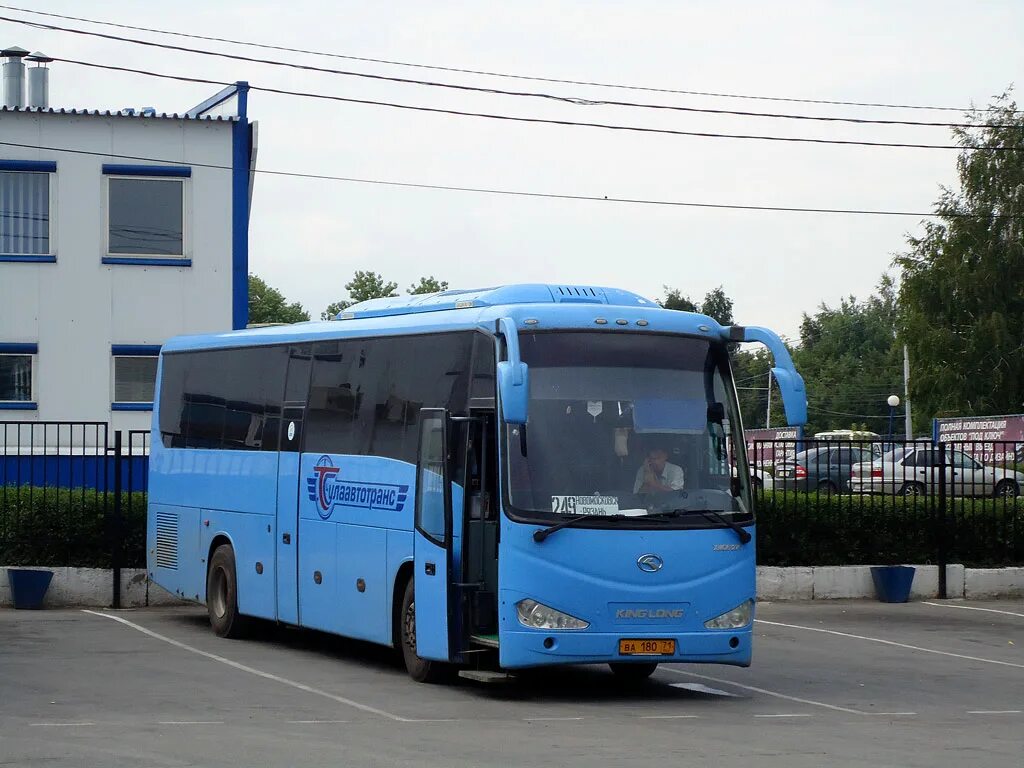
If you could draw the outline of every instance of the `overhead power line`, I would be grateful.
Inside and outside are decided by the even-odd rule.
[[[810,207],[739,204],[569,194],[454,185],[409,182],[257,168],[254,172],[262,175],[343,182],[414,189],[437,190],[516,197],[655,206],[798,213],[865,215],[929,218],[939,216],[932,212],[923,212],[871,209],[820,208]],[[0,145],[44,151],[152,162],[153,163],[225,170],[232,170],[232,166],[105,152],[5,141],[0,141]],[[1009,214],[978,215],[962,213],[942,214],[952,218],[1024,218]]]
[[[411,111],[523,123],[579,127],[648,134],[779,142],[872,147],[954,150],[971,151],[1005,151],[1024,150],[1018,146],[970,147],[953,144],[936,144],[834,139],[695,131],[616,124],[531,117],[450,109],[368,99],[359,99],[331,94],[249,85],[252,90],[281,95],[383,107]],[[232,84],[225,81],[156,72],[137,68],[55,57],[55,61],[76,65],[179,81],[226,86]]]
[[[968,122],[954,122],[876,119],[782,113],[772,113],[695,107],[614,100],[600,100],[531,91],[515,91],[462,84],[400,77],[308,65],[295,62],[262,58],[157,42],[0,16],[0,20],[44,29],[94,37],[120,42],[199,55],[294,69],[318,73],[395,83],[495,95],[546,100],[581,106],[606,106],[742,117],[873,125],[954,128],[974,128],[975,124]],[[1016,127],[1003,125],[991,127]]]
[[[969,112],[975,108],[912,104],[885,103],[728,93],[668,88],[518,74],[476,69],[417,63],[276,45],[244,40],[175,31],[41,11],[8,5],[0,5],[0,9],[32,14],[38,16],[68,20],[115,28],[264,49],[369,63],[537,82],[543,82],[647,92],[745,100],[894,109]],[[986,107],[977,111],[989,111]]]

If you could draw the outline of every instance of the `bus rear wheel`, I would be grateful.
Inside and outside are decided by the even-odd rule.
[[[251,628],[251,620],[239,613],[237,603],[237,583],[234,552],[230,544],[222,544],[216,548],[210,560],[207,578],[207,589],[206,600],[211,626],[218,637],[237,639],[245,636]]]
[[[414,578],[410,578],[406,585],[399,615],[401,649],[407,672],[414,681],[432,684],[449,682],[454,678],[456,670],[452,665],[441,662],[422,659],[416,654],[416,634]]]
[[[636,683],[643,681],[650,677],[658,667],[658,663],[610,663],[609,666],[616,677],[623,682]]]

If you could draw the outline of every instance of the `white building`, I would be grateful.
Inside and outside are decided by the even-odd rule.
[[[4,67],[5,105],[0,111],[0,421],[109,421],[113,429],[148,429],[159,346],[171,336],[246,327],[247,317],[248,220],[255,150],[254,127],[246,117],[248,84],[239,82],[183,114],[158,114],[151,109],[110,112],[50,108],[46,102],[46,56],[29,56],[29,102],[23,99],[24,50],[7,49]]]

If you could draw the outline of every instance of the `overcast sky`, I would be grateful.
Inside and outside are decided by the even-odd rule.
[[[1020,77],[1024,4],[1020,0],[964,2],[641,2],[558,1],[478,2],[95,2],[84,0],[7,0],[27,8],[160,28],[384,59],[549,77],[740,94],[963,107],[985,103]],[[850,294],[866,297],[919,223],[915,218],[710,210],[509,197],[261,176],[255,182],[250,237],[251,269],[317,316],[358,268],[379,271],[405,289],[420,276],[432,274],[458,288],[535,281],[611,285],[658,298],[667,284],[698,299],[720,284],[735,301],[737,322],[767,325],[795,337],[802,313]],[[398,181],[602,196],[744,204],[930,211],[940,185],[955,183],[955,152],[947,150],[853,147],[643,134],[578,127],[521,124],[294,98],[256,92],[250,96],[250,116],[259,122],[259,167]],[[946,128],[869,126],[586,106],[333,76],[146,48],[2,22],[3,42],[56,56],[140,67],[168,73],[452,109],[701,131],[949,144]],[[959,119],[958,113],[751,101],[532,82],[278,53],[136,33],[122,34],[360,71],[572,96],[727,109],[941,121]],[[84,108],[156,107],[160,111],[184,111],[218,88],[94,70],[56,63],[51,74],[51,105]]]

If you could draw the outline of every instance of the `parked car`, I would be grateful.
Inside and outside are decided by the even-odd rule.
[[[816,447],[799,452],[793,458],[776,465],[774,484],[775,490],[816,491],[827,493],[850,492],[851,469],[853,465],[872,461],[880,452],[877,446],[869,443],[858,445],[824,443]]]
[[[774,486],[774,481],[773,477],[770,473],[751,467],[751,480],[754,491],[767,490],[773,490]]]
[[[1024,485],[1024,473],[1001,467],[986,465],[961,451],[947,448],[945,466],[941,466],[939,450],[931,445],[901,447],[873,460],[856,465],[851,470],[850,487],[854,492],[865,493],[893,494],[907,496],[938,493],[940,481],[944,478],[947,493],[952,496],[990,496],[1016,498]]]
[[[752,489],[756,492],[763,490],[772,490],[774,486],[773,478],[771,474],[765,471],[750,466],[750,480]],[[737,477],[737,471],[735,465],[732,468],[732,477]]]

